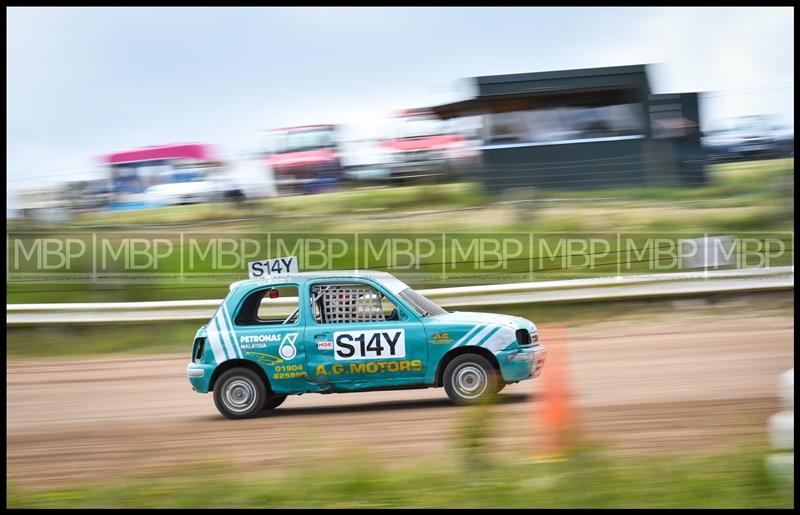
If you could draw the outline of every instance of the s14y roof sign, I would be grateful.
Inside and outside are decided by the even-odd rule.
[[[298,261],[296,256],[290,256],[249,262],[248,265],[249,278],[256,279],[271,276],[295,273],[299,273]]]

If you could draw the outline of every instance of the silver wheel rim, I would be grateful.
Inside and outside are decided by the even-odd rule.
[[[225,384],[222,398],[226,408],[233,412],[238,413],[246,412],[252,408],[256,401],[256,389],[252,382],[243,378],[235,378]]]
[[[454,388],[459,395],[466,399],[475,399],[481,396],[486,390],[488,386],[488,379],[485,371],[479,366],[469,363],[465,363],[457,367],[453,374],[454,379],[453,384]]]

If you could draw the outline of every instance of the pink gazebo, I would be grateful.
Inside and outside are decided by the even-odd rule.
[[[198,143],[187,143],[185,144],[177,144],[147,147],[111,153],[101,157],[101,161],[105,164],[114,165],[160,160],[164,160],[183,159],[201,161],[211,161],[216,160],[211,145]]]

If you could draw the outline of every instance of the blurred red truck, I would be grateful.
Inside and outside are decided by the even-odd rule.
[[[263,158],[274,174],[276,188],[279,194],[296,193],[312,193],[333,185],[342,179],[343,170],[339,148],[336,139],[337,125],[309,125],[283,128],[265,131],[263,145]]]
[[[450,127],[430,110],[424,109],[407,109],[392,119],[393,136],[384,140],[382,144],[387,156],[392,179],[406,181],[427,178],[443,181],[455,180],[463,176],[477,164],[480,155],[474,141]]]

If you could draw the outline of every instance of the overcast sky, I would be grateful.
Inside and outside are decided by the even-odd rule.
[[[366,132],[378,129],[377,120],[397,109],[441,103],[462,98],[457,79],[485,75],[590,67],[658,63],[649,76],[654,93],[686,91],[714,92],[701,105],[702,123],[748,114],[774,114],[783,123],[793,125],[793,8],[158,8],[8,8],[7,13],[7,162],[9,195],[19,188],[87,177],[97,155],[140,146],[195,141],[216,143],[226,155],[253,148],[257,130],[304,123],[360,123]]]

